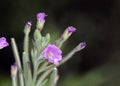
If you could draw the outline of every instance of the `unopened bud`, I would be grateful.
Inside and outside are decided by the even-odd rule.
[[[32,23],[33,22],[28,21],[25,26],[24,32],[25,34],[29,34],[31,29]]]
[[[71,35],[72,33],[76,31],[76,28],[72,26],[69,26],[64,32],[62,36],[62,41],[64,41],[68,39]]]
[[[43,19],[47,16],[43,11],[42,13],[38,13],[36,16],[37,20],[37,28],[40,32],[42,30],[45,22],[45,19]]]
[[[60,39],[57,40],[56,43],[60,48],[64,42],[70,37],[72,33],[76,31],[76,28],[72,26],[69,26],[64,32],[60,38]]]
[[[76,51],[79,51],[85,48],[86,46],[86,42],[82,42],[76,47]]]
[[[16,62],[15,64],[11,66],[11,76],[14,77],[17,75],[17,67]]]

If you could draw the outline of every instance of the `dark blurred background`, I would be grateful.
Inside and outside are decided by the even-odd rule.
[[[72,25],[76,27],[77,29],[76,33],[74,33],[64,45],[62,49],[63,49],[64,53],[62,54],[65,55],[66,54],[78,44],[83,41],[87,41],[87,45],[85,49],[80,52],[76,53],[73,58],[59,68],[59,72],[60,78],[58,85],[59,86],[120,86],[120,0],[57,0],[5,0],[1,0],[0,3],[0,37],[5,36],[9,42],[10,44],[10,38],[13,37],[15,38],[21,55],[23,42],[23,36],[24,38],[23,30],[25,23],[29,20],[31,20],[33,25],[32,27],[32,31],[30,35],[32,38],[32,34],[35,28],[36,22],[36,14],[39,12],[44,12],[47,14],[45,26],[43,31],[43,35],[48,32],[51,33],[52,39],[52,41],[58,37],[60,37],[60,36],[67,26]],[[10,73],[10,67],[14,62],[14,58],[12,52],[11,46],[8,47],[1,50],[0,51],[0,86],[11,86]]]

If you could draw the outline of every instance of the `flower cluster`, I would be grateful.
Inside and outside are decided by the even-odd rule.
[[[29,20],[26,24],[24,30],[24,35],[23,52],[22,51],[23,55],[22,61],[19,55],[18,49],[15,41],[14,38],[11,38],[11,42],[13,51],[15,58],[15,64],[11,66],[11,70],[12,86],[46,86],[47,83],[50,86],[56,86],[57,81],[59,77],[58,75],[57,68],[59,66],[67,61],[77,52],[85,48],[86,44],[86,42],[82,42],[78,44],[75,48],[70,51],[67,55],[63,56],[62,53],[61,47],[64,42],[76,31],[76,28],[72,26],[68,26],[63,33],[58,39],[51,43],[50,38],[51,38],[49,33],[44,36],[43,36],[41,32],[43,28],[45,21],[45,17],[47,16],[43,11],[41,14],[41,12],[36,15],[37,22],[36,27],[36,28],[33,35],[33,47],[30,47],[29,44],[29,36],[31,29],[32,24]],[[0,49],[1,49],[9,45],[7,42],[5,37],[1,37],[3,38],[0,38]],[[30,49],[32,50],[29,50]],[[29,52],[30,51],[32,52]]]

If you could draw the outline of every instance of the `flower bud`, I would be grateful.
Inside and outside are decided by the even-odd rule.
[[[82,42],[76,47],[76,51],[79,51],[85,48],[86,46],[86,42]]]
[[[45,21],[45,19],[43,19],[47,16],[43,11],[42,13],[38,13],[36,16],[37,20],[37,29],[39,29],[41,31],[44,25]]]
[[[15,62],[14,65],[11,66],[11,76],[14,77],[17,75],[17,66]]]
[[[33,22],[28,21],[25,26],[24,32],[25,34],[29,34],[31,29],[32,23]]]
[[[62,36],[62,41],[64,41],[68,39],[71,35],[72,33],[76,31],[76,28],[72,26],[69,26],[64,32]]]

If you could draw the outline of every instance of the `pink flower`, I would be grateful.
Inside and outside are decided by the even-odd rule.
[[[58,47],[53,44],[49,44],[44,50],[44,58],[48,60],[48,62],[53,63],[53,64],[58,65],[59,63],[62,59],[62,54],[61,56],[62,52]]]
[[[76,28],[72,26],[70,26],[67,28],[68,32],[68,33],[72,33],[76,31]]]
[[[38,21],[39,19],[40,23],[43,23],[45,19],[43,19],[47,16],[44,12],[42,13],[38,13],[36,17]]]
[[[8,46],[9,44],[7,42],[5,37],[1,37],[0,40],[0,49],[1,49]]]

